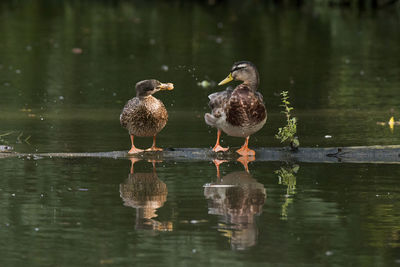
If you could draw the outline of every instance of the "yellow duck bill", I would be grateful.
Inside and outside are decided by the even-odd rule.
[[[230,73],[227,77],[218,84],[219,86],[222,85],[223,85],[233,80],[232,73]]]

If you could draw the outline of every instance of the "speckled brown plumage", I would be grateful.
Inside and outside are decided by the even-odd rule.
[[[168,114],[166,109],[163,103],[160,100],[150,95],[143,97],[136,97],[128,101],[123,110],[120,116],[120,122],[122,126],[128,129],[130,135],[138,136],[142,137],[149,136],[154,136],[164,128],[168,120]]]
[[[209,105],[212,110],[210,114],[206,114],[205,119],[207,123],[211,126],[222,129],[226,133],[231,135],[229,129],[225,128],[234,127],[243,128],[243,134],[233,134],[233,136],[237,136],[246,137],[246,134],[250,132],[250,134],[255,133],[251,129],[260,124],[264,124],[267,117],[267,112],[264,104],[262,95],[249,87],[247,84],[240,84],[233,90],[229,88],[224,91],[219,92],[209,95],[210,100]],[[225,119],[225,123],[220,121]]]
[[[241,84],[233,91],[229,100],[227,104],[224,109],[226,114],[226,119],[228,123],[234,126],[244,127],[248,127],[252,125],[255,125],[263,121],[266,117],[266,109],[260,94],[255,94],[247,85]]]

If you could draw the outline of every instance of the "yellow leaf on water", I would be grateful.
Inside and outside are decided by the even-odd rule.
[[[112,264],[113,262],[113,260],[111,259],[101,259],[100,262],[100,264]]]
[[[394,117],[392,116],[389,121],[388,123],[390,127],[391,130],[395,129],[394,128],[395,120],[394,122]]]

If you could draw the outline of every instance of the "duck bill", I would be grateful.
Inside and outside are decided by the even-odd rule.
[[[232,73],[230,73],[227,77],[218,84],[220,87],[220,85],[224,85],[224,84],[228,83],[233,80]]]
[[[160,90],[172,90],[174,89],[174,85],[171,83],[161,83],[157,88]]]

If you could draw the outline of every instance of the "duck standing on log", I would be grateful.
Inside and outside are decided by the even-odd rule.
[[[239,149],[236,152],[243,156],[255,155],[255,151],[248,148],[249,137],[263,127],[266,122],[267,116],[266,108],[263,102],[263,97],[257,90],[259,83],[259,74],[254,64],[248,61],[241,61],[233,64],[230,74],[217,85],[222,85],[234,80],[242,81],[243,82],[234,89],[228,88],[224,91],[214,93],[208,96],[210,100],[209,105],[213,112],[205,114],[205,120],[207,124],[218,129],[216,144],[213,149],[214,152],[227,151],[229,148],[222,147],[219,142],[220,136],[222,131],[231,136],[245,138],[245,144]]]
[[[154,79],[150,80],[145,80],[141,81],[136,84],[136,96],[127,102],[120,116],[120,122],[122,126],[128,129],[131,139],[131,148],[128,153],[133,154],[143,152],[143,150],[135,147],[134,144],[134,136],[146,137],[153,136],[153,146],[145,151],[162,151],[161,148],[156,147],[156,136],[166,125],[168,118],[168,114],[163,102],[151,95],[161,90],[173,90],[173,83],[162,83]]]

